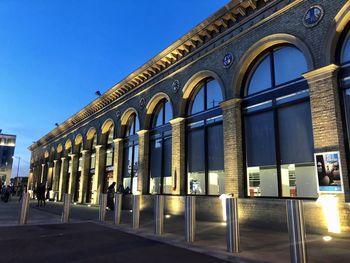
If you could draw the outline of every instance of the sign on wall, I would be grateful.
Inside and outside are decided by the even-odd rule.
[[[342,193],[343,191],[342,171],[341,169],[340,156],[339,152],[326,152],[322,153],[315,153],[314,156],[316,169],[316,173],[318,185],[318,193]]]

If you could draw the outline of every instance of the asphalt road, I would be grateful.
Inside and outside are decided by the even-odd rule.
[[[38,263],[51,262],[92,262],[96,263],[101,262],[144,263],[178,263],[222,263],[226,262],[219,259],[162,243],[126,233],[89,222],[85,223],[59,224],[43,225],[0,227],[0,262],[4,262],[19,263],[23,262],[28,263],[33,262]]]

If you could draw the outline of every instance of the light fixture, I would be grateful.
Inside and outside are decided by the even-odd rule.
[[[60,125],[58,123],[54,123],[56,124],[54,125],[58,127]]]
[[[94,95],[101,96],[101,92],[99,90],[94,93],[96,94]]]

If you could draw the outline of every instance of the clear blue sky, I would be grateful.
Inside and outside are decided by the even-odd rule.
[[[230,0],[156,0],[150,1],[140,0],[0,0],[0,128],[5,133],[18,135],[15,155],[22,158],[19,176],[24,176],[28,174],[30,154],[27,147],[53,129],[56,122],[61,123],[92,101],[95,97],[94,92],[98,90],[104,92],[168,46],[227,3]],[[17,159],[13,166],[13,175],[16,173]]]

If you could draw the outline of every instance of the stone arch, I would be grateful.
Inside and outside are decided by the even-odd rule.
[[[64,146],[64,149],[67,151],[72,149],[72,141],[69,139],[67,139]]]
[[[146,107],[146,115],[145,124],[145,128],[148,129],[151,127],[151,122],[152,116],[156,108],[160,101],[161,101],[164,99],[166,99],[170,104],[173,112],[174,114],[174,109],[173,104],[170,98],[166,93],[160,92],[156,94],[155,94],[148,103]]]
[[[47,149],[44,153],[44,159],[50,158],[49,157],[49,152]]]
[[[97,128],[91,127],[86,134],[86,138],[87,140],[91,140],[97,132],[96,129]]]
[[[77,134],[74,141],[76,146],[77,145],[78,145],[82,143],[83,141],[83,136],[81,134]]]
[[[241,91],[243,84],[244,78],[250,66],[255,60],[258,56],[262,54],[265,50],[271,47],[282,44],[289,44],[294,46],[300,50],[303,53],[307,63],[308,69],[311,70],[314,68],[314,60],[309,48],[305,43],[296,37],[292,35],[286,34],[275,34],[263,38],[250,47],[240,59],[235,68],[233,78],[230,87],[233,87],[235,97],[240,97]]]
[[[126,109],[122,115],[120,119],[120,126],[118,132],[118,136],[122,137],[124,133],[125,127],[127,124],[129,119],[132,114],[136,114],[136,118],[139,118],[138,115],[139,117],[138,113],[135,108],[131,107],[127,109]],[[140,123],[139,119],[137,119],[139,122]]]
[[[101,133],[104,134],[108,132],[111,128],[111,127],[115,127],[114,121],[113,120],[109,118],[110,119],[108,119],[102,124],[101,129]]]
[[[226,98],[226,92],[224,84],[222,80],[217,73],[214,72],[209,70],[202,70],[204,71],[200,71],[195,74],[187,81],[182,90],[183,96],[182,95],[182,100],[180,104],[180,112],[181,116],[185,116],[186,112],[186,108],[191,95],[197,86],[199,82],[207,78],[212,78],[216,80],[219,84],[222,92],[223,99],[225,102]]]
[[[61,153],[63,149],[63,147],[61,143],[57,146],[57,153]]]
[[[324,57],[324,64],[325,66],[336,62],[336,55],[337,51],[338,43],[346,27],[349,25],[350,21],[350,1],[347,1],[342,8],[335,17],[330,26],[328,30],[325,44],[322,51],[322,54],[326,54],[322,57]]]

